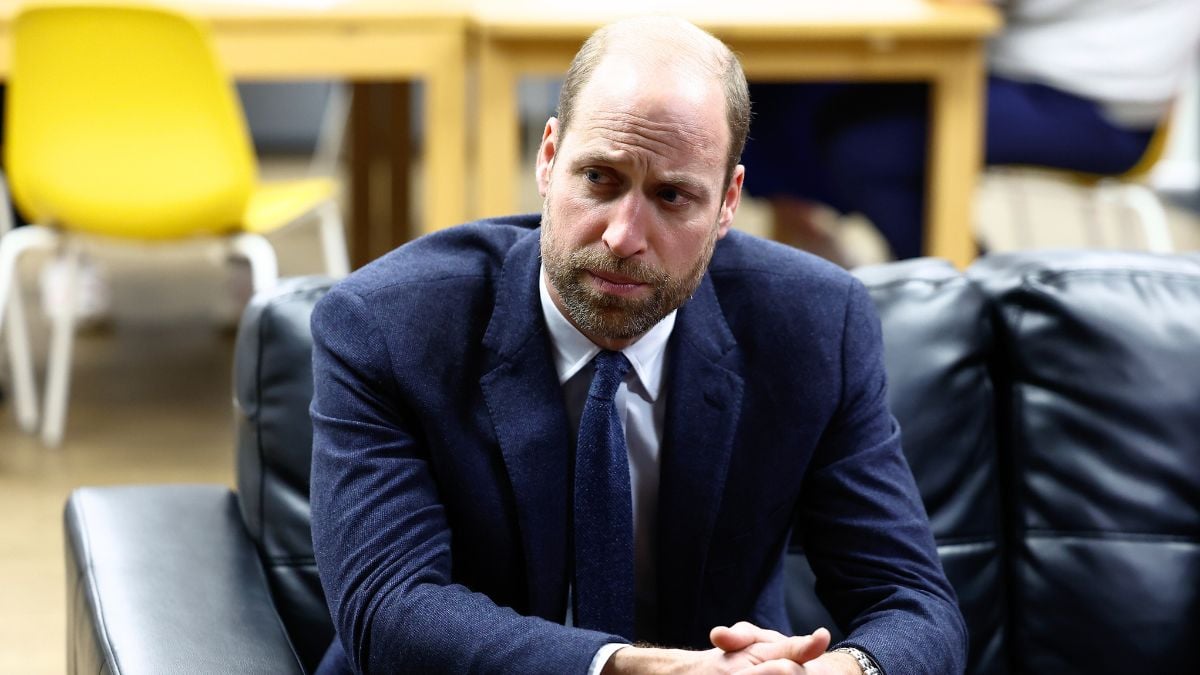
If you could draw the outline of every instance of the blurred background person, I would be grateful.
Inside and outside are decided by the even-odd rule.
[[[994,0],[1005,16],[1005,28],[989,43],[985,117],[985,164],[990,165],[1029,165],[1106,175],[1118,175],[1137,164],[1196,60],[1200,34],[1200,3],[1195,0]],[[895,259],[917,257],[923,250],[927,140],[927,85],[890,84],[756,85],[751,91],[756,113],[744,160],[758,195],[771,201],[777,238],[844,264],[852,262],[834,239],[822,206],[866,216],[883,235]],[[986,0],[938,0],[963,4]]]

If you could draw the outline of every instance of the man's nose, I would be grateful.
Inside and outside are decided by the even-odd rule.
[[[628,258],[645,251],[647,246],[646,237],[653,211],[641,195],[632,192],[623,197],[616,205],[602,237],[604,242],[613,254],[620,258]]]

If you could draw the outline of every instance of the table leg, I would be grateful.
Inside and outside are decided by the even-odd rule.
[[[372,259],[369,253],[369,239],[371,215],[370,201],[371,155],[371,84],[363,82],[355,82],[352,86],[353,96],[351,106],[349,135],[350,195],[350,217],[345,229],[352,268],[361,267]]]
[[[427,74],[424,114],[425,120],[423,210],[424,216],[419,233],[428,233],[465,222],[471,210],[468,204],[466,146],[467,126],[466,103],[466,77],[467,59],[465,38],[458,34],[445,36],[434,62],[436,67]]]
[[[967,266],[978,254],[974,239],[972,204],[983,163],[985,71],[982,45],[970,44],[945,57],[942,62],[942,70],[935,79],[931,91],[930,148],[928,170],[926,226],[926,254],[947,259],[960,268]]]
[[[515,209],[517,180],[513,173],[520,161],[518,107],[516,96],[518,82],[516,73],[502,47],[485,43],[480,48],[479,89],[480,93],[475,174],[480,195],[476,216],[485,217],[511,214]]]

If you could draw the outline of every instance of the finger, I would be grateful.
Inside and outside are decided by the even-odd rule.
[[[762,628],[748,621],[739,621],[732,626],[732,630],[739,632],[751,634],[757,639],[761,641],[769,641],[779,639],[784,639],[786,636],[774,630]]]
[[[813,634],[806,636],[797,636],[771,642],[759,642],[744,648],[747,652],[766,661],[781,659],[786,659],[796,663],[801,664],[816,658],[825,652],[830,643],[830,632],[823,628],[818,628]]]
[[[756,642],[754,635],[749,632],[723,626],[716,626],[710,632],[710,640],[713,646],[727,652],[740,650]]]
[[[775,660],[765,661],[754,666],[735,671],[734,675],[804,675],[807,671],[803,666],[793,661],[785,659],[777,659]]]
[[[785,635],[773,630],[761,628],[749,622],[741,621],[728,628],[721,626],[716,627],[710,631],[710,640],[713,645],[726,651],[734,651],[742,649],[756,642],[773,642],[788,639]]]

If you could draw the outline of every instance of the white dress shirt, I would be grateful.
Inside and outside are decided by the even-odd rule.
[[[628,453],[633,514],[637,625],[653,625],[657,620],[656,571],[655,549],[660,457],[666,407],[664,379],[666,347],[676,321],[676,312],[672,311],[636,342],[621,351],[633,367],[617,390],[615,402],[625,433]],[[553,302],[548,291],[544,266],[539,273],[539,289],[542,309],[550,337],[556,371],[563,390],[572,439],[577,436],[579,423],[594,371],[592,359],[602,350],[574,327]],[[602,648],[593,660],[589,674],[599,673],[613,652],[626,645],[614,644]]]

